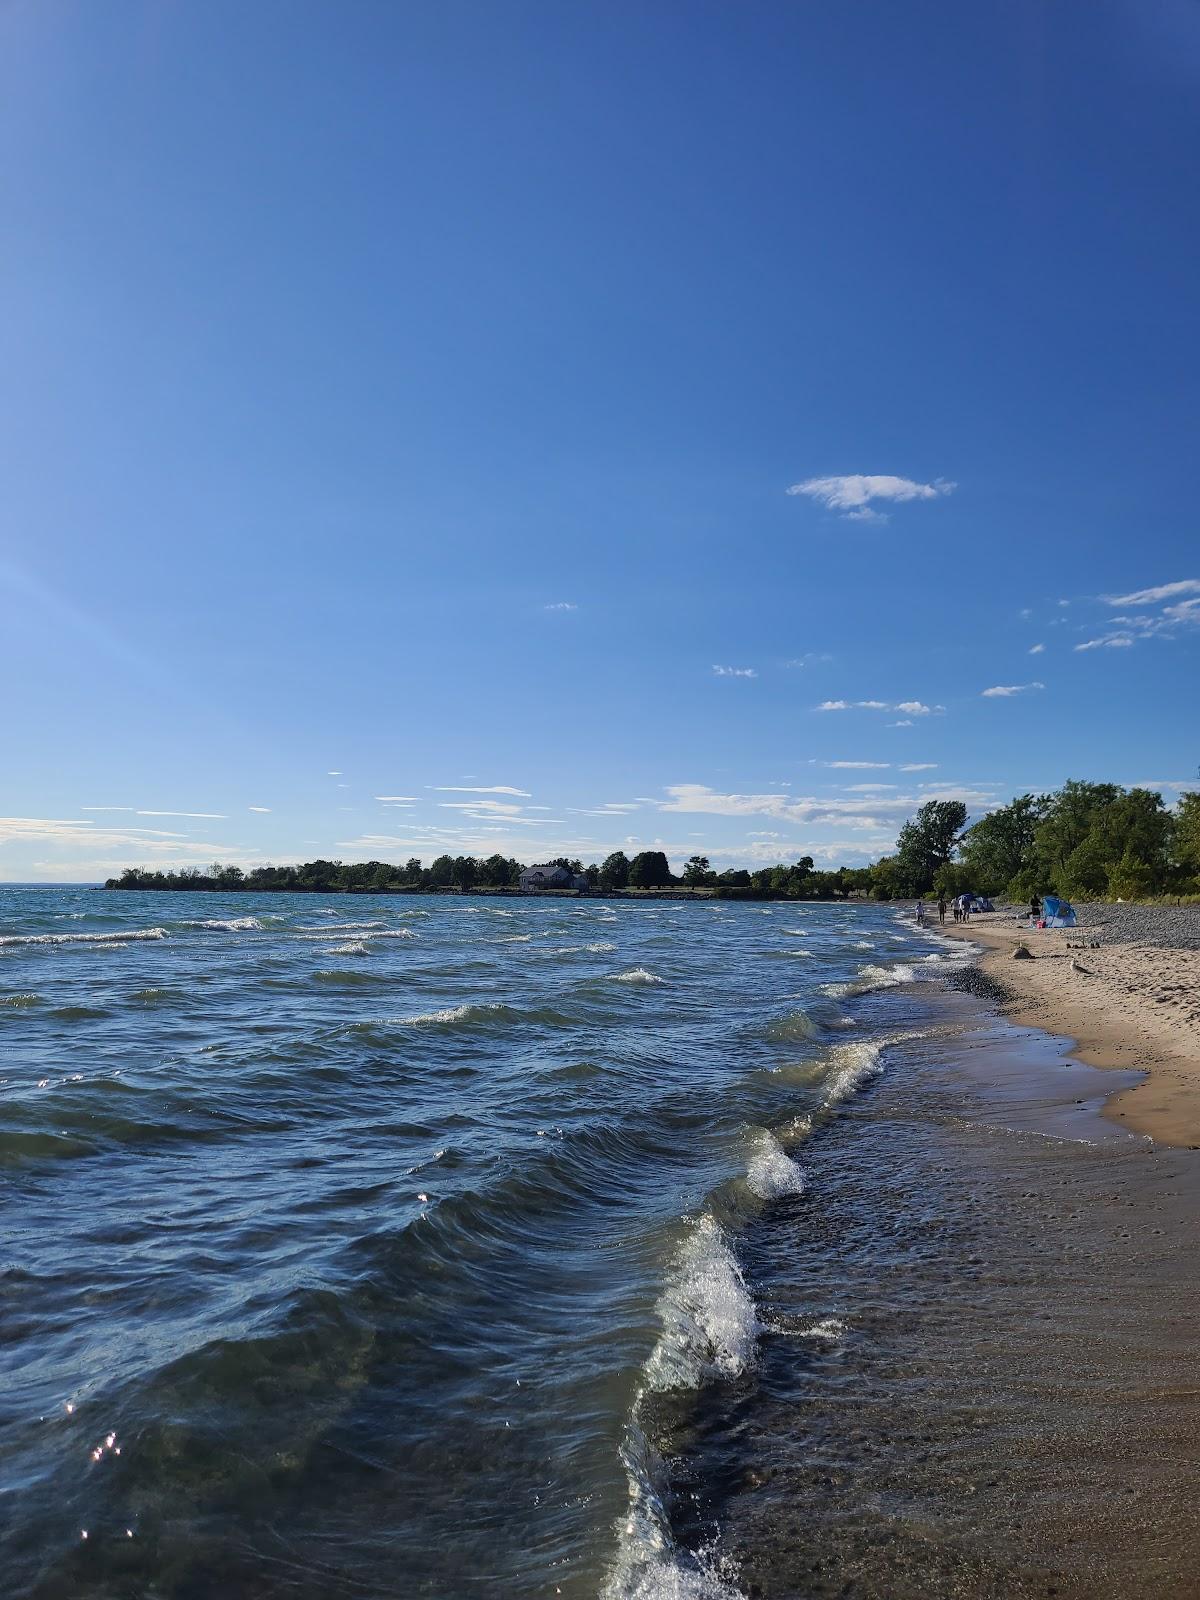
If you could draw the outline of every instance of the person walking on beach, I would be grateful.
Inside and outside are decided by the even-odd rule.
[[[946,916],[947,904],[944,893],[939,895],[937,905],[939,917],[939,923],[944,924]]]
[[[916,906],[916,921],[918,926],[924,926],[925,922],[925,909],[923,900],[918,899]]]

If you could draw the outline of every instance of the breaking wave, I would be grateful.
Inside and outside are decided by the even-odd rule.
[[[734,1379],[743,1373],[753,1361],[759,1325],[752,1300],[739,1267],[717,1221],[707,1213],[701,1217],[677,1255],[670,1278],[657,1308],[663,1329],[645,1368],[647,1388],[654,1391],[699,1387],[707,1378]]]
[[[822,993],[834,998],[846,998],[915,982],[916,974],[912,965],[898,962],[890,966],[867,964],[859,968],[858,978],[845,982],[831,983],[820,986]]]
[[[749,1188],[761,1199],[767,1201],[803,1192],[805,1185],[804,1175],[799,1165],[787,1155],[774,1135],[764,1129],[757,1134],[755,1149],[748,1166],[746,1181]]]
[[[0,936],[0,946],[30,946],[47,945],[56,946],[80,944],[104,944],[116,946],[130,942],[165,940],[170,936],[165,928],[157,928],[88,933],[37,934],[7,935]]]
[[[665,982],[662,978],[641,967],[637,967],[624,972],[610,975],[611,981],[635,985],[657,985]]]

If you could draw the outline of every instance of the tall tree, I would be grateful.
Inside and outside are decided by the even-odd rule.
[[[931,800],[922,805],[915,817],[904,824],[898,835],[894,871],[901,893],[918,894],[928,892],[938,871],[951,857],[967,819],[967,806],[958,800]]]
[[[603,889],[622,889],[628,886],[629,881],[630,863],[624,852],[617,850],[608,855],[600,867],[600,884]]]
[[[669,886],[673,880],[665,853],[661,851],[648,851],[637,854],[630,864],[629,883],[632,888],[652,888]]]

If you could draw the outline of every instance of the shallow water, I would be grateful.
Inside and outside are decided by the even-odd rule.
[[[6,1194],[0,1583],[4,1592],[57,1596],[710,1596],[820,1592],[824,1571],[868,1594],[987,1591],[1000,1559],[951,1516],[941,1469],[957,1432],[929,1421],[923,1476],[895,1444],[917,1417],[955,1416],[979,1382],[978,1360],[1018,1275],[1028,1314],[1072,1339],[1067,1310],[1091,1282],[1125,1305],[1108,1242],[1071,1212],[1082,1252],[1064,1278],[1059,1200],[1039,1226],[1037,1194],[1060,1178],[1121,1193],[1153,1154],[1094,1114],[1100,1079],[1039,1035],[998,1025],[933,981],[965,956],[884,908],[132,894],[5,891],[0,902],[0,1162]]]

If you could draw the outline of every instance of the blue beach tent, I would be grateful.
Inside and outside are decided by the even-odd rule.
[[[1043,912],[1046,928],[1074,928],[1077,922],[1075,910],[1068,901],[1046,896],[1043,901]]]

